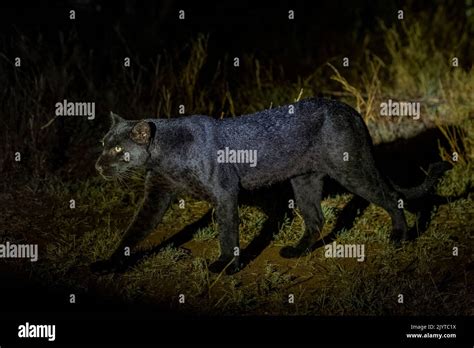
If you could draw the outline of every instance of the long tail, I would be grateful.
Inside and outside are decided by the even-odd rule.
[[[392,186],[400,193],[403,195],[406,200],[412,200],[420,198],[424,196],[437,182],[446,171],[452,168],[452,165],[448,162],[444,161],[431,164],[428,169],[428,173],[423,183],[418,186],[410,188],[403,188],[398,186],[392,182]]]

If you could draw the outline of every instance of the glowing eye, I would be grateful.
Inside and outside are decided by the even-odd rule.
[[[117,145],[117,147],[116,145],[114,149],[117,153],[122,151],[122,147]]]
[[[104,147],[104,141],[102,139],[100,142],[103,147]]]

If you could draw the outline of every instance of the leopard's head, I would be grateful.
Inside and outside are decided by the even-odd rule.
[[[132,121],[126,120],[111,112],[110,117],[112,122],[112,126],[101,142],[104,148],[95,165],[98,172],[106,179],[111,179],[115,177],[124,177],[129,173],[144,166],[147,162],[150,156],[149,151],[149,145],[152,140],[153,124],[144,120],[138,121]]]

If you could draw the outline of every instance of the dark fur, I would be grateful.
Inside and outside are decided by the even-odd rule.
[[[136,214],[112,260],[119,260],[125,246],[133,247],[157,226],[177,192],[185,192],[211,202],[215,208],[219,230],[221,254],[218,260],[210,266],[212,271],[220,271],[228,264],[227,273],[236,272],[240,267],[239,257],[234,256],[234,248],[239,248],[238,194],[241,189],[251,190],[286,180],[290,180],[297,203],[305,222],[306,229],[302,238],[296,246],[283,248],[281,254],[285,257],[297,256],[310,249],[318,238],[324,222],[321,204],[324,176],[330,176],[350,191],[383,208],[390,214],[393,227],[391,237],[396,243],[407,238],[407,226],[403,211],[397,207],[397,199],[411,199],[420,197],[430,189],[449,166],[443,162],[431,166],[428,177],[421,186],[410,189],[398,188],[381,175],[373,159],[371,138],[361,117],[354,109],[344,103],[323,99],[308,99],[293,104],[294,114],[290,114],[290,106],[278,107],[239,117],[218,120],[205,116],[194,116],[172,119],[149,119],[141,121],[126,121],[113,115],[114,124],[104,139],[105,148],[96,165],[104,176],[115,176],[134,168],[145,167],[147,171],[145,195],[141,207]],[[245,164],[217,163],[217,151],[227,147],[234,149],[246,149],[257,150],[258,160],[256,168]],[[125,162],[113,149],[117,144],[130,153],[130,162]],[[349,161],[343,161],[345,151],[349,154]]]

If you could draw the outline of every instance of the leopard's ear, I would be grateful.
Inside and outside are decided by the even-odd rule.
[[[140,121],[133,127],[130,134],[130,138],[136,143],[142,145],[148,144],[151,138],[151,128],[149,123],[145,121]]]
[[[124,121],[124,119],[111,111],[109,115],[111,120],[112,126],[116,125],[116,124]]]

